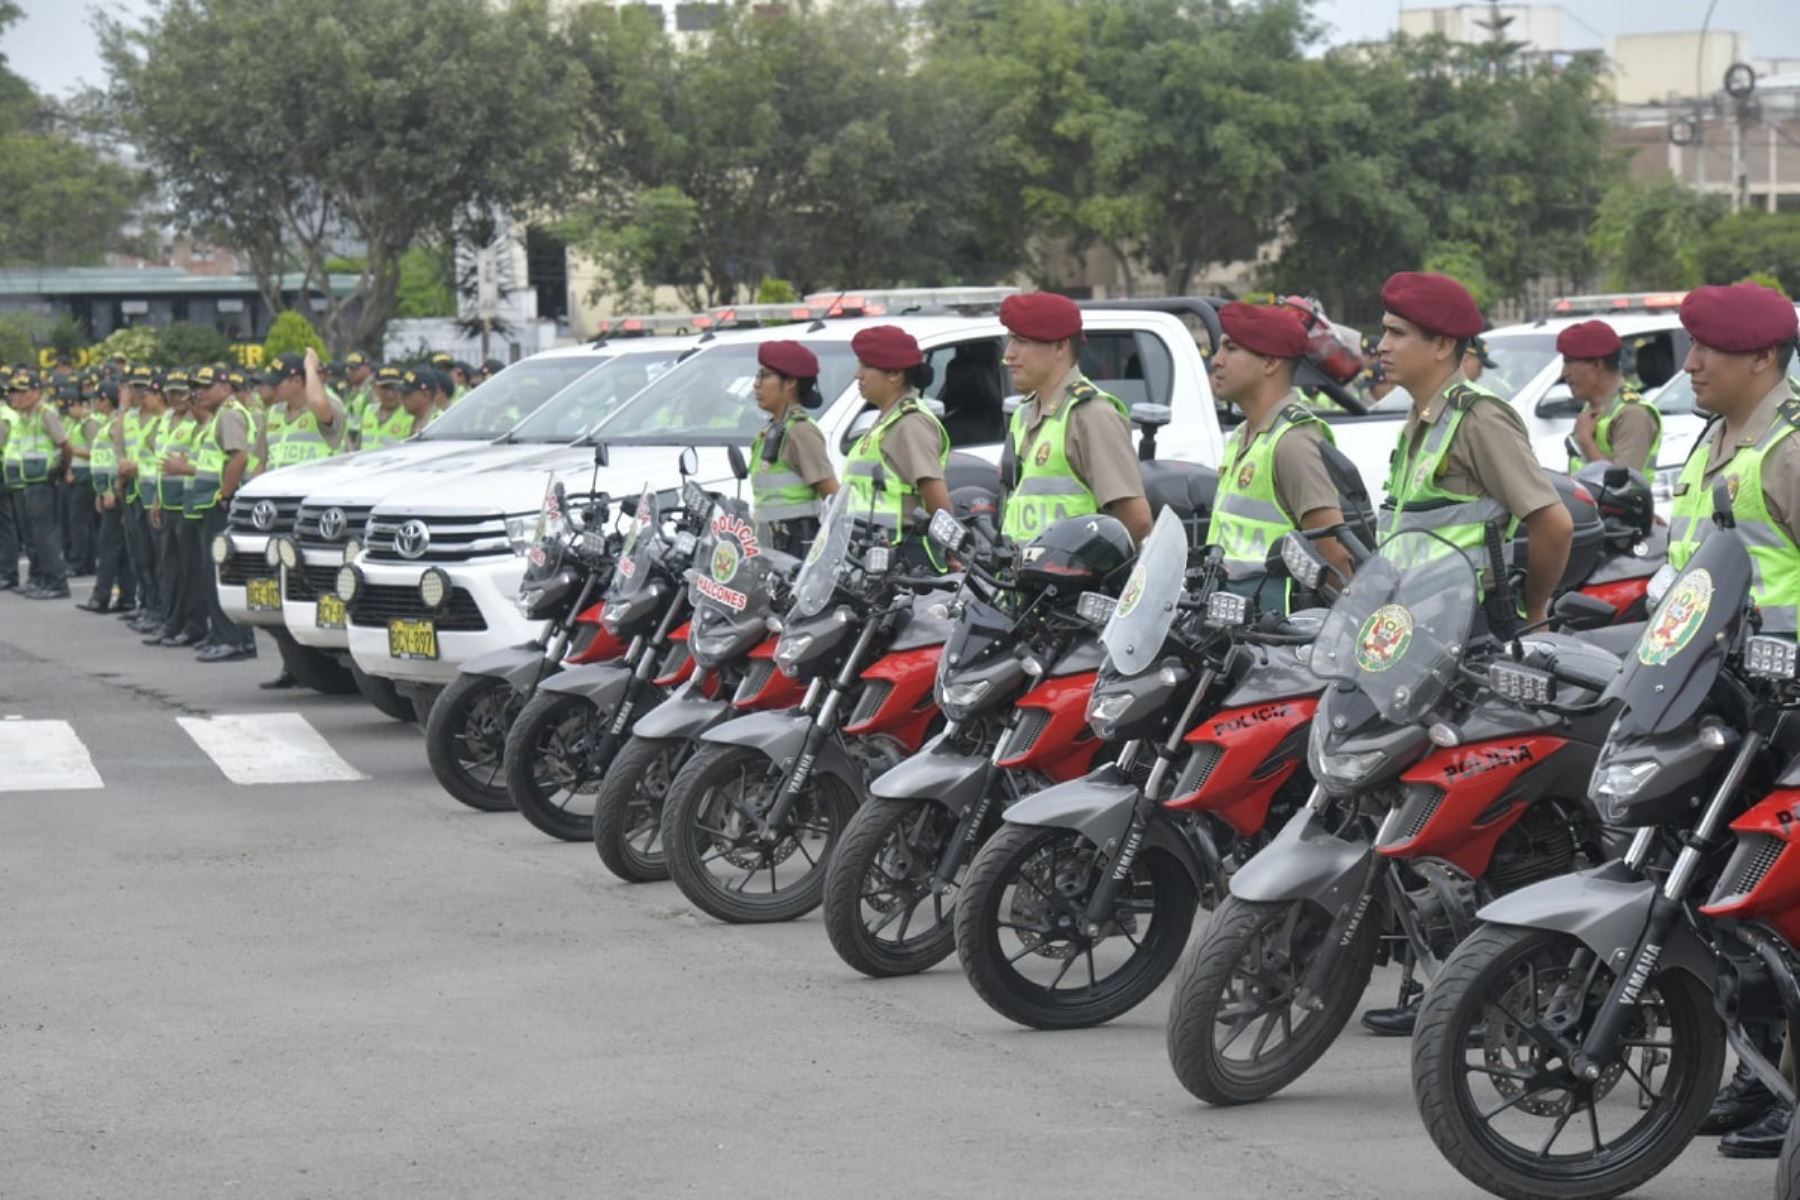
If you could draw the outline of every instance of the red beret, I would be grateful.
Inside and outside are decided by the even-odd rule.
[[[789,340],[763,341],[759,346],[757,358],[760,365],[790,378],[813,379],[819,375],[819,363],[817,357],[801,343]]]
[[[1483,331],[1484,321],[1474,299],[1463,285],[1444,275],[1402,271],[1390,277],[1384,285],[1381,295],[1385,309],[1431,333],[1460,340],[1473,338]]]
[[[878,371],[904,371],[923,362],[923,354],[916,340],[901,328],[890,324],[862,329],[854,335],[851,343],[854,354],[864,363]]]
[[[1054,293],[1040,292],[1013,295],[1004,299],[1000,309],[1000,321],[1010,332],[1031,341],[1048,342],[1074,338],[1082,332],[1081,310],[1067,297]]]
[[[1565,328],[1556,337],[1556,350],[1567,360],[1602,359],[1611,357],[1622,349],[1622,341],[1612,327],[1601,320],[1587,320]]]
[[[1219,315],[1225,334],[1238,344],[1256,354],[1283,359],[1298,358],[1305,353],[1308,343],[1308,334],[1298,316],[1292,309],[1282,306],[1259,306],[1232,301],[1222,308]]]
[[[1728,286],[1703,286],[1688,293],[1681,305],[1680,320],[1695,340],[1716,351],[1735,354],[1745,354],[1777,346],[1793,338],[1800,323],[1793,303],[1774,290],[1755,284],[1741,283]]]

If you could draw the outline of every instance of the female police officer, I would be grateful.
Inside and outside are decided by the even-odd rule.
[[[906,527],[916,508],[929,514],[952,508],[945,473],[951,443],[941,423],[924,405],[918,392],[932,378],[916,339],[897,326],[876,326],[857,332],[851,343],[859,362],[856,380],[862,395],[879,413],[874,426],[857,441],[846,458],[846,483],[856,515],[873,514],[874,522],[889,529],[892,540],[906,547],[915,564],[942,570],[927,540],[906,537]],[[881,466],[885,482],[879,491],[874,487],[876,466]]]
[[[758,407],[770,417],[769,424],[755,437],[752,447],[751,481],[758,531],[765,542],[784,552],[803,556],[817,532],[822,499],[838,492],[838,482],[829,460],[822,432],[805,410],[819,407],[822,401],[817,384],[819,365],[816,356],[799,342],[778,340],[760,344],[754,393]]]

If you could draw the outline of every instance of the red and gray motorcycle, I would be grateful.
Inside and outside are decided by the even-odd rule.
[[[828,501],[817,537],[799,573],[774,657],[778,670],[806,684],[806,696],[796,709],[745,715],[705,730],[695,751],[671,784],[663,809],[662,846],[671,877],[695,906],[724,922],[747,923],[792,920],[819,906],[828,864],[871,780],[916,752],[942,718],[932,695],[937,663],[952,625],[917,593],[945,587],[940,578],[903,575],[885,534],[858,520],[845,489]]]
[[[1101,657],[1094,621],[1076,610],[1084,591],[1114,592],[1134,557],[1130,536],[1115,518],[1101,516],[1060,520],[1026,546],[1007,550],[1004,565],[948,512],[938,512],[929,533],[945,554],[964,561],[963,581],[945,611],[955,625],[938,663],[934,694],[949,722],[921,750],[873,781],[869,799],[851,819],[826,876],[824,920],[834,948],[847,964],[872,977],[896,976],[926,970],[953,952],[955,895],[966,865],[1012,803],[1036,791],[1086,773],[1103,744],[1087,729],[1086,708]]]

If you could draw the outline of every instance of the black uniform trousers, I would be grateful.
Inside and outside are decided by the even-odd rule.
[[[125,521],[128,509],[120,500],[116,506],[99,513],[92,602],[103,607],[129,609],[136,607],[137,581],[126,546]],[[118,603],[114,606],[113,595],[116,586],[118,590]]]
[[[19,494],[9,488],[0,485],[0,585],[15,586],[19,583],[19,565],[21,542],[19,526],[15,513],[15,497]]]
[[[190,519],[187,523],[197,527],[198,566],[191,585],[202,599],[208,633],[206,639],[214,644],[246,648],[254,647],[254,629],[234,623],[223,611],[219,595],[217,568],[212,559],[211,547],[216,538],[225,531],[228,521],[227,504],[222,500],[205,510],[198,520]]]
[[[48,588],[67,588],[67,572],[61,546],[60,495],[57,488],[48,481],[28,485],[15,495],[15,501],[22,500],[31,562],[30,570],[33,582]]]
[[[76,468],[74,482],[62,486],[65,537],[64,542],[71,575],[93,575],[98,518],[90,471]]]
[[[161,616],[160,602],[159,577],[156,568],[156,540],[149,522],[148,508],[133,495],[122,511],[121,524],[131,571],[135,584],[135,594],[142,609]]]
[[[154,530],[157,548],[157,565],[164,636],[173,636],[184,633],[197,642],[205,635],[204,612],[195,613],[191,593],[191,558],[198,553],[198,535],[197,522],[192,532],[183,512],[163,510],[161,517],[161,527]]]

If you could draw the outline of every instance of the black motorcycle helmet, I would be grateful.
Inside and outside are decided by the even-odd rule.
[[[1018,580],[1024,587],[1041,588],[1053,585],[1080,590],[1102,590],[1134,560],[1135,548],[1129,533],[1119,520],[1104,514],[1059,519],[1022,549]]]
[[[1598,462],[1585,465],[1575,476],[1595,498],[1597,508],[1605,526],[1607,540],[1627,545],[1649,538],[1654,523],[1654,503],[1650,485],[1642,473],[1615,464]]]

